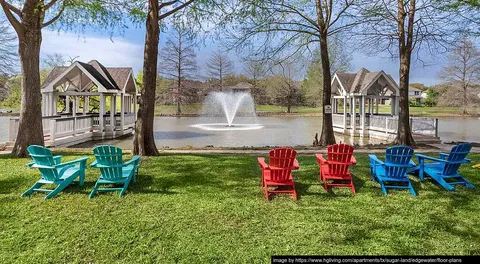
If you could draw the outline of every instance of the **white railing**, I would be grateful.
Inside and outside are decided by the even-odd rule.
[[[84,115],[63,117],[59,116],[54,116],[42,117],[43,132],[45,136],[49,136],[51,142],[61,137],[76,136],[83,133],[92,131],[99,128],[100,119],[98,114],[93,114],[91,115]],[[121,115],[115,116],[115,127],[122,131],[125,127],[132,127],[135,123],[135,113],[124,114],[124,128],[121,128]],[[19,117],[14,117],[10,118],[9,129],[9,141],[14,142],[17,138],[19,123]],[[104,127],[105,131],[111,130],[110,121],[110,115],[104,115]]]
[[[380,115],[370,115],[365,117],[365,129],[373,131],[383,132],[391,134],[396,134],[398,127],[398,116]],[[410,125],[413,133],[418,134],[429,135],[433,136],[438,137],[438,118],[416,117],[410,117]],[[332,117],[334,126],[337,127],[343,128],[343,115],[333,114]],[[356,128],[360,128],[360,119],[359,115],[355,117]],[[350,128],[350,122],[353,118],[349,115],[347,115],[347,128]]]
[[[14,142],[16,138],[18,133],[19,121],[20,121],[19,117],[11,117],[9,123],[9,141]],[[45,135],[49,135],[50,131],[50,121],[53,119],[61,117],[58,115],[54,115],[56,116],[48,116],[42,117],[42,124],[43,134]]]
[[[381,130],[386,128],[386,124],[387,120],[384,116],[372,115],[370,115],[369,118],[369,128],[373,130]]]
[[[124,126],[127,127],[133,127],[135,124],[135,114],[133,113],[128,113],[130,114],[125,114],[124,117]]]
[[[334,126],[342,128],[344,128],[344,124],[343,120],[344,116],[340,114],[332,114],[332,119]]]
[[[93,130],[93,122],[94,116],[90,116],[85,116],[68,117],[52,119],[50,125],[51,131],[50,136],[50,140],[53,141],[57,138],[68,136],[75,136],[81,133],[88,132]]]
[[[413,133],[431,135],[438,137],[438,119],[436,118],[416,117],[410,117],[410,122],[411,128]]]

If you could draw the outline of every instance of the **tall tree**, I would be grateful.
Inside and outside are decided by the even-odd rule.
[[[257,103],[261,94],[260,85],[260,80],[264,78],[267,74],[267,71],[263,61],[251,60],[246,60],[244,67],[244,70],[247,75],[251,80],[252,87],[251,92],[255,103],[256,102]]]
[[[211,56],[207,62],[206,65],[209,77],[215,79],[219,81],[220,89],[221,90],[223,90],[224,86],[224,80],[225,76],[232,74],[233,68],[233,64],[232,62],[227,55],[221,52],[213,52]]]
[[[475,45],[469,38],[467,35],[463,34],[456,43],[454,47],[451,51],[448,58],[448,63],[440,73],[440,77],[445,80],[451,82],[459,82],[463,92],[463,107],[464,105],[463,113],[467,115],[467,109],[469,102],[468,90],[475,84],[477,84],[480,80],[480,52]]]
[[[291,113],[292,107],[300,104],[301,95],[300,90],[299,83],[294,80],[302,70],[298,62],[292,58],[290,58],[286,60],[281,60],[275,63],[272,67],[272,72],[275,74],[272,79],[273,79],[274,91],[273,89],[274,98],[275,102],[280,105],[287,107],[287,113]]]
[[[363,24],[361,29],[356,36],[360,37],[358,44],[373,52],[387,52],[393,57],[399,59],[399,80],[400,98],[399,103],[400,109],[398,121],[398,130],[396,140],[396,144],[414,146],[415,142],[413,138],[409,120],[409,108],[408,91],[410,79],[410,69],[413,54],[420,60],[419,55],[423,50],[432,54],[438,54],[447,51],[448,46],[452,44],[459,25],[464,25],[461,15],[457,16],[456,12],[444,9],[436,0],[365,0],[358,3],[357,7],[360,13],[359,18],[369,22]]]
[[[27,152],[26,148],[30,145],[44,145],[41,110],[40,76],[39,67],[39,57],[42,38],[42,28],[54,23],[64,11],[65,3],[62,1],[60,9],[57,4],[58,0],[52,0],[48,3],[38,0],[26,0],[21,4],[22,8],[18,8],[5,0],[0,0],[0,3],[7,18],[17,34],[19,43],[18,52],[20,57],[22,76],[22,103],[20,111],[19,133],[18,133],[12,153],[16,156],[22,157],[27,156]],[[49,16],[49,15],[53,10],[54,14]]]
[[[14,34],[9,30],[8,26],[6,21],[0,20],[0,75],[9,74],[13,72],[16,60],[15,48],[14,44],[15,38]]]
[[[315,50],[313,54],[312,58],[305,77],[301,85],[301,91],[303,99],[305,104],[312,107],[316,107],[321,104],[322,98],[323,78],[323,74],[320,54],[318,50]]]
[[[64,0],[20,0],[16,1],[0,0],[0,5],[4,12],[7,19],[11,24],[17,35],[19,45],[18,52],[20,59],[22,78],[22,89],[21,87],[22,100],[19,125],[17,137],[12,152],[13,156],[23,157],[27,156],[27,147],[30,145],[44,145],[41,111],[40,70],[40,50],[42,39],[42,29],[47,27],[60,20],[64,23],[65,29],[72,28],[76,21],[88,22],[90,26],[100,23],[108,26],[115,27],[121,19],[118,12],[108,12],[107,7],[117,8],[117,5],[104,2],[100,5],[97,1],[80,0],[76,1]]]
[[[185,80],[195,78],[197,70],[196,54],[194,48],[194,44],[191,33],[181,26],[174,26],[171,36],[167,41],[164,48],[162,50],[160,55],[161,65],[158,66],[162,69],[159,71],[163,74],[174,78],[176,82],[176,102],[177,106],[176,115],[181,115],[181,102],[184,95],[184,89],[183,85]]]
[[[227,44],[242,50],[249,48],[255,56],[263,56],[266,60],[282,57],[286,59],[300,53],[313,49],[318,49],[322,58],[321,62],[323,74],[323,93],[322,106],[331,105],[331,69],[328,40],[332,36],[350,28],[358,22],[353,21],[349,13],[349,9],[356,0],[335,1],[317,0],[313,3],[301,0],[287,0],[283,1],[269,0],[246,0],[232,9],[237,13],[238,18],[232,26],[230,37],[233,41]],[[335,143],[332,119],[332,114],[323,112],[322,130],[319,145],[329,145]]]
[[[156,148],[153,130],[154,120],[155,92],[157,81],[158,50],[160,33],[160,24],[167,18],[182,10],[193,3],[195,0],[174,0],[170,1],[152,0],[148,0],[148,8],[146,14],[146,32],[144,50],[143,75],[140,103],[138,112],[132,152],[146,156],[154,156],[159,155],[158,149]]]
[[[53,69],[54,67],[65,66],[66,62],[66,61],[63,54],[59,53],[55,53],[51,54],[47,54],[46,58],[42,61],[43,63],[43,67],[49,69]]]
[[[322,98],[323,79],[322,58],[318,49],[314,49],[305,78],[302,83],[301,88],[303,98],[306,104],[312,106],[316,107],[321,104]],[[351,69],[351,56],[344,47],[339,37],[329,38],[329,49],[330,67],[332,75],[337,72],[345,72]]]

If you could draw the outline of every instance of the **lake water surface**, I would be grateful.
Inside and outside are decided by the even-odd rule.
[[[210,146],[221,147],[219,146],[231,147],[254,146],[284,146],[311,145],[314,139],[315,133],[320,133],[321,125],[321,117],[258,117],[258,123],[262,124],[265,128],[259,130],[241,131],[206,131],[190,126],[199,123],[197,117],[155,117],[155,138],[157,147],[173,147],[171,148],[190,146],[199,147]],[[474,117],[450,117],[446,118],[439,118],[439,135],[442,141],[446,142],[453,141],[461,141],[480,142],[480,118]],[[133,136],[121,139],[84,144],[79,146],[90,147],[95,144],[114,144],[127,149],[131,148]],[[0,116],[0,142],[8,141],[9,121],[10,117]],[[364,144],[368,141],[358,142],[358,138],[354,139],[337,135],[337,141],[352,143],[353,139],[357,143]],[[374,140],[370,143],[379,143],[382,141]]]

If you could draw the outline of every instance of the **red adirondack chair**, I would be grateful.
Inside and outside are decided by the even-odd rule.
[[[354,147],[346,144],[335,144],[328,146],[328,160],[325,160],[322,154],[316,154],[317,160],[320,166],[320,180],[324,182],[325,189],[326,189],[328,193],[328,186],[333,186],[350,187],[353,193],[355,194],[355,190],[353,182],[349,168],[350,165],[356,165],[356,160],[353,155]],[[337,182],[339,181],[344,181],[344,183]]]
[[[270,193],[292,193],[295,200],[297,200],[297,195],[294,182],[291,171],[299,168],[298,160],[297,162],[296,157],[296,151],[291,148],[276,148],[278,149],[271,150],[269,154],[269,164],[265,164],[265,158],[261,157],[258,157],[258,161],[260,166],[262,170],[262,185],[265,191],[266,197],[268,201]],[[283,186],[292,187],[287,189],[269,189],[269,187],[281,187],[279,186],[285,187]]]

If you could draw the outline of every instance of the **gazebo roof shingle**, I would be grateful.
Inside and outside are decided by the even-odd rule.
[[[111,89],[120,90],[125,86],[128,80],[129,76],[132,71],[132,68],[124,67],[104,67],[102,64],[95,60],[85,63],[78,61],[77,62],[86,70],[102,85],[107,89]],[[42,85],[42,89],[53,81],[66,70],[70,67],[59,66],[61,67],[54,67],[47,77]]]
[[[371,72],[365,68],[361,68],[360,70],[355,73],[336,73],[337,78],[347,93],[359,93],[365,89],[369,84],[376,79],[378,75],[383,73],[391,82],[395,83],[395,82],[391,75],[387,74],[382,71]]]

